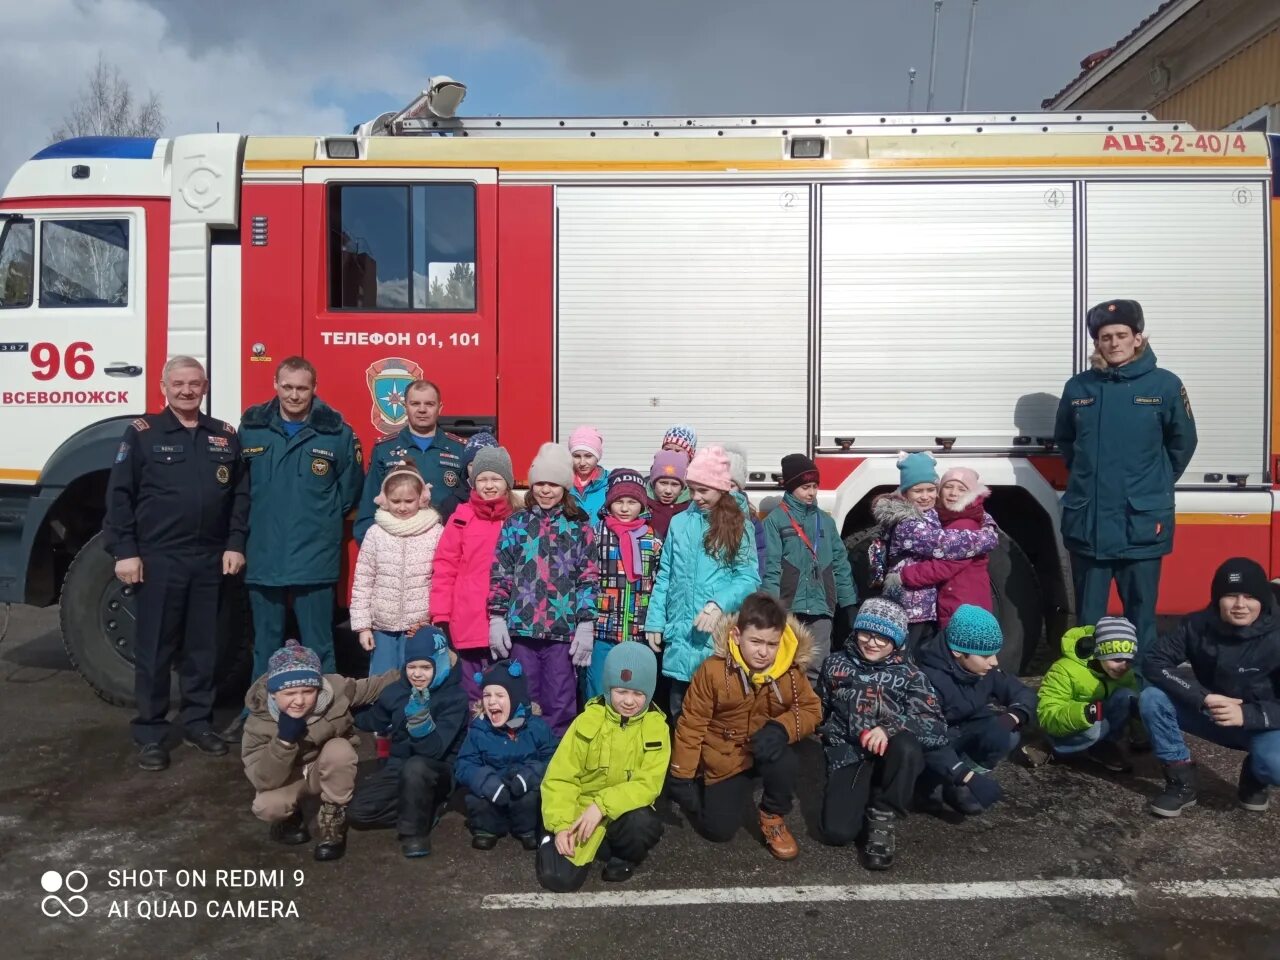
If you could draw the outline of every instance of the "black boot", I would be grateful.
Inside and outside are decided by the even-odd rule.
[[[494,849],[498,843],[499,837],[495,834],[483,831],[474,831],[471,844],[474,850],[489,851]]]
[[[533,833],[521,834],[516,835],[524,850],[529,851],[534,851],[538,849],[539,845],[539,835],[534,831]]]
[[[974,816],[982,814],[985,809],[966,784],[945,784],[942,789],[942,796],[946,803],[959,813],[968,816]]]
[[[634,865],[628,861],[615,857],[610,857],[607,862],[602,872],[602,879],[607,882],[625,882],[633,875]]]
[[[871,870],[887,870],[892,866],[896,847],[894,824],[895,815],[890,811],[884,811],[871,806],[866,813],[864,852],[866,867]]]
[[[270,837],[272,841],[287,845],[298,845],[310,841],[310,834],[306,827],[304,818],[300,809],[296,809],[291,815],[284,820],[273,822],[270,826]]]
[[[1149,808],[1154,814],[1164,817],[1176,817],[1181,815],[1182,809],[1196,805],[1196,784],[1195,765],[1190,761],[1162,764],[1166,781],[1164,790],[1151,801]]]
[[[314,851],[314,856],[317,861],[327,861],[339,859],[344,855],[347,831],[346,810],[345,806],[327,801],[322,801],[317,823],[319,839]]]
[[[1265,812],[1269,806],[1269,789],[1268,785],[1258,780],[1253,773],[1251,764],[1252,760],[1251,755],[1246,754],[1243,762],[1238,784],[1237,796],[1239,805],[1243,808],[1255,812]]]
[[[400,842],[402,855],[407,858],[419,858],[427,856],[431,853],[431,848],[429,836],[400,836]]]

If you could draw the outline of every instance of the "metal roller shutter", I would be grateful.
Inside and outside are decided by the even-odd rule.
[[[750,471],[776,473],[783,454],[808,449],[809,343],[809,195],[807,186],[559,187],[557,368],[558,434],[563,441],[577,424],[594,423],[605,437],[604,465],[647,469],[667,427],[678,422],[695,426],[701,443],[736,440],[747,447]]]
[[[1183,484],[1203,484],[1206,474],[1249,474],[1250,484],[1263,482],[1266,459],[1267,397],[1266,186],[1256,182],[1111,183],[1087,185],[1087,283],[1089,304],[1112,298],[1137,299],[1143,306],[1149,336],[1160,365],[1178,374],[1188,391],[1200,436],[1197,451],[1183,479]]]
[[[1011,447],[1016,436],[1051,437],[1057,401],[1063,384],[1073,372],[1074,262],[1073,186],[1068,183],[898,183],[829,186],[822,188],[820,445],[832,445],[835,436],[856,437],[855,448],[932,446],[938,437],[957,437],[956,448]]]

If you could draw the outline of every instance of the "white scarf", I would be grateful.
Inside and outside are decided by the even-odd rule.
[[[377,525],[393,536],[406,537],[420,535],[439,523],[440,519],[439,514],[430,508],[422,509],[412,517],[404,519],[399,519],[385,509],[380,508],[376,510],[374,519]]]

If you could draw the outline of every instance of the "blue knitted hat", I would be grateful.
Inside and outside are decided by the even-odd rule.
[[[432,690],[437,689],[449,675],[451,668],[448,644],[444,634],[438,628],[425,626],[418,629],[414,635],[405,639],[403,666],[407,667],[410,662],[421,660],[430,660],[433,664],[435,673],[428,687]]]
[[[473,678],[479,687],[499,686],[506,690],[510,701],[510,714],[506,726],[511,729],[517,729],[525,724],[527,718],[531,713],[531,704],[527,680],[521,662],[509,659],[496,662],[483,672],[476,671]]]
[[[603,684],[606,691],[619,687],[638,691],[646,695],[646,709],[652,700],[657,678],[657,662],[653,651],[644,643],[632,641],[619,642],[608,654],[603,665]]]
[[[469,437],[465,445],[464,450],[460,458],[463,476],[467,477],[467,468],[474,460],[478,452],[483,449],[498,446],[497,438],[491,433],[485,431],[481,431]]]
[[[982,656],[998,654],[1004,642],[999,622],[992,613],[972,604],[963,604],[956,610],[945,630],[945,640],[948,647],[957,652]]]
[[[302,645],[295,639],[290,639],[270,656],[267,674],[267,691],[273,693],[288,688],[309,687],[322,688],[321,662],[319,656],[312,650]]]
[[[859,609],[853,627],[854,632],[863,631],[876,634],[889,640],[899,649],[905,641],[908,628],[908,620],[906,612],[901,606],[890,600],[878,597],[866,599]]]
[[[932,454],[926,451],[911,453],[900,453],[897,464],[900,475],[899,493],[904,493],[915,485],[923,483],[938,484],[938,476],[936,466],[936,461]]]

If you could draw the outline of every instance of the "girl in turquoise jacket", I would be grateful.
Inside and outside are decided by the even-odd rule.
[[[723,616],[736,613],[743,600],[761,585],[753,532],[745,515],[730,493],[732,485],[728,457],[720,446],[699,450],[688,468],[686,478],[694,505],[672,518],[646,616],[645,631],[651,648],[663,651],[662,673],[672,679],[668,709],[674,723],[693,673],[712,652],[714,632]]]

